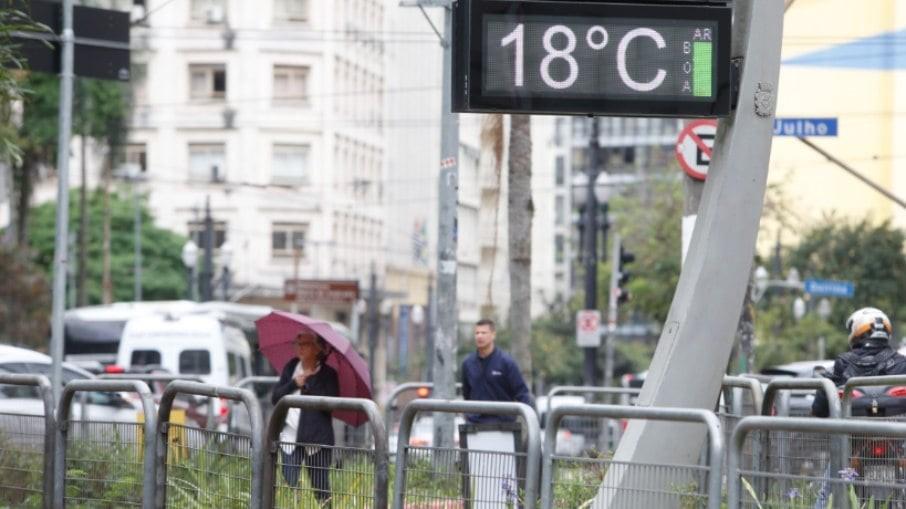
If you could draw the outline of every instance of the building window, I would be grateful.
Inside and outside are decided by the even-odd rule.
[[[130,82],[132,90],[132,94],[133,106],[142,106],[146,105],[148,101],[147,90],[147,81],[148,65],[145,63],[132,62],[130,66]]]
[[[304,251],[308,225],[303,223],[274,223],[272,226],[272,257],[286,257],[293,256],[297,253],[300,258],[304,256]]]
[[[557,186],[561,186],[565,184],[565,158],[562,156],[557,156],[555,159],[555,183]]]
[[[286,21],[291,22],[304,22],[308,21],[308,0],[275,0],[274,9],[274,20],[280,22]]]
[[[226,74],[226,66],[222,64],[192,64],[189,66],[190,78],[190,97],[194,100],[223,100],[226,96],[227,85]]]
[[[188,235],[199,248],[202,252],[205,248],[205,224],[203,220],[197,220],[188,222]],[[213,221],[212,226],[214,237],[214,249],[218,249],[226,242],[227,234],[227,226],[225,221]]]
[[[273,96],[275,104],[286,105],[303,105],[307,103],[308,97],[308,82],[309,68],[305,66],[289,66],[275,65],[273,71]]]
[[[226,4],[225,0],[191,0],[191,22],[201,24],[220,25],[225,23],[226,15]]]
[[[223,182],[226,176],[225,157],[225,145],[222,143],[189,143],[189,177],[193,180],[216,182]]]
[[[143,174],[147,172],[147,148],[145,143],[131,143],[126,145],[123,157],[123,163],[129,168],[125,171],[129,174]]]
[[[564,262],[565,258],[565,237],[561,234],[557,234],[555,237],[555,263],[560,264]]]
[[[563,225],[565,222],[565,217],[566,213],[565,206],[565,198],[562,196],[556,196],[555,201],[555,225]]]
[[[307,173],[309,149],[308,145],[286,144],[274,144],[272,156],[272,182],[276,184],[300,184],[305,182],[307,178]]]

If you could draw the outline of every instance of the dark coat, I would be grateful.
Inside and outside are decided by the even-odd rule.
[[[507,353],[495,347],[491,354],[485,359],[480,358],[476,352],[470,353],[463,362],[461,372],[463,397],[467,400],[517,402],[521,402],[534,407],[534,401],[517,364]],[[513,422],[516,418],[512,416],[501,416],[468,414],[466,419],[471,423]]]
[[[901,375],[906,374],[906,358],[895,351],[885,342],[881,343],[866,343],[858,343],[849,351],[842,354],[836,358],[832,373],[824,374],[838,387],[843,386],[849,378],[867,376]],[[815,395],[812,407],[812,414],[818,417],[829,417],[829,406],[826,395],[819,389]]]
[[[297,429],[297,442],[304,444],[335,445],[335,441],[331,417],[331,412],[301,409]],[[337,372],[327,364],[322,364],[320,370],[315,374],[309,377],[300,391],[302,395],[306,395],[336,397],[339,393]],[[272,392],[272,403],[275,404],[284,396],[292,394],[298,389],[292,377],[294,370],[299,362],[299,358],[294,358],[284,367],[279,380]]]

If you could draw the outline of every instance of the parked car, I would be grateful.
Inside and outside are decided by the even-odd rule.
[[[554,453],[563,456],[580,456],[585,450],[587,441],[590,448],[595,446],[595,439],[600,431],[599,420],[582,417],[571,417],[567,416],[562,419],[557,430]],[[535,400],[541,425],[544,430],[548,424],[548,415],[552,409],[565,405],[584,405],[586,401],[585,397],[580,395],[561,395],[553,397],[549,402],[548,396],[540,396]],[[549,444],[542,444],[544,448]],[[542,437],[547,436],[543,432]]]
[[[835,360],[811,360],[801,361],[764,368],[760,373],[765,383],[774,378],[782,377],[803,378],[818,378],[822,372],[832,370],[834,361]],[[814,390],[790,390],[789,411],[790,416],[807,416],[811,414],[811,407],[814,400]]]
[[[125,398],[120,392],[86,392],[76,394],[71,415],[76,420],[83,418],[83,400],[84,402],[84,417],[96,421],[119,422],[136,422],[141,407]],[[44,375],[51,379],[51,358],[45,354],[31,350],[7,345],[0,345],[0,373],[31,374]],[[44,415],[43,401],[35,388],[22,386],[0,385],[0,414]],[[68,363],[62,363],[62,377],[64,385],[73,380],[96,378],[91,373]]]

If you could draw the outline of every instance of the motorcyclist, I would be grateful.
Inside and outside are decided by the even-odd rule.
[[[846,320],[846,327],[849,333],[850,350],[839,355],[836,359],[831,373],[824,374],[838,387],[843,386],[851,377],[894,375],[906,374],[906,358],[892,349],[889,342],[892,335],[892,325],[886,314],[876,308],[866,307],[856,311]],[[829,417],[829,407],[827,398],[823,391],[817,390],[812,407],[812,415],[819,417]]]

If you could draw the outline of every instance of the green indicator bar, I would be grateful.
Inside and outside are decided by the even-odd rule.
[[[712,42],[693,42],[693,95],[699,97],[712,97],[712,92],[713,73],[712,66]]]

